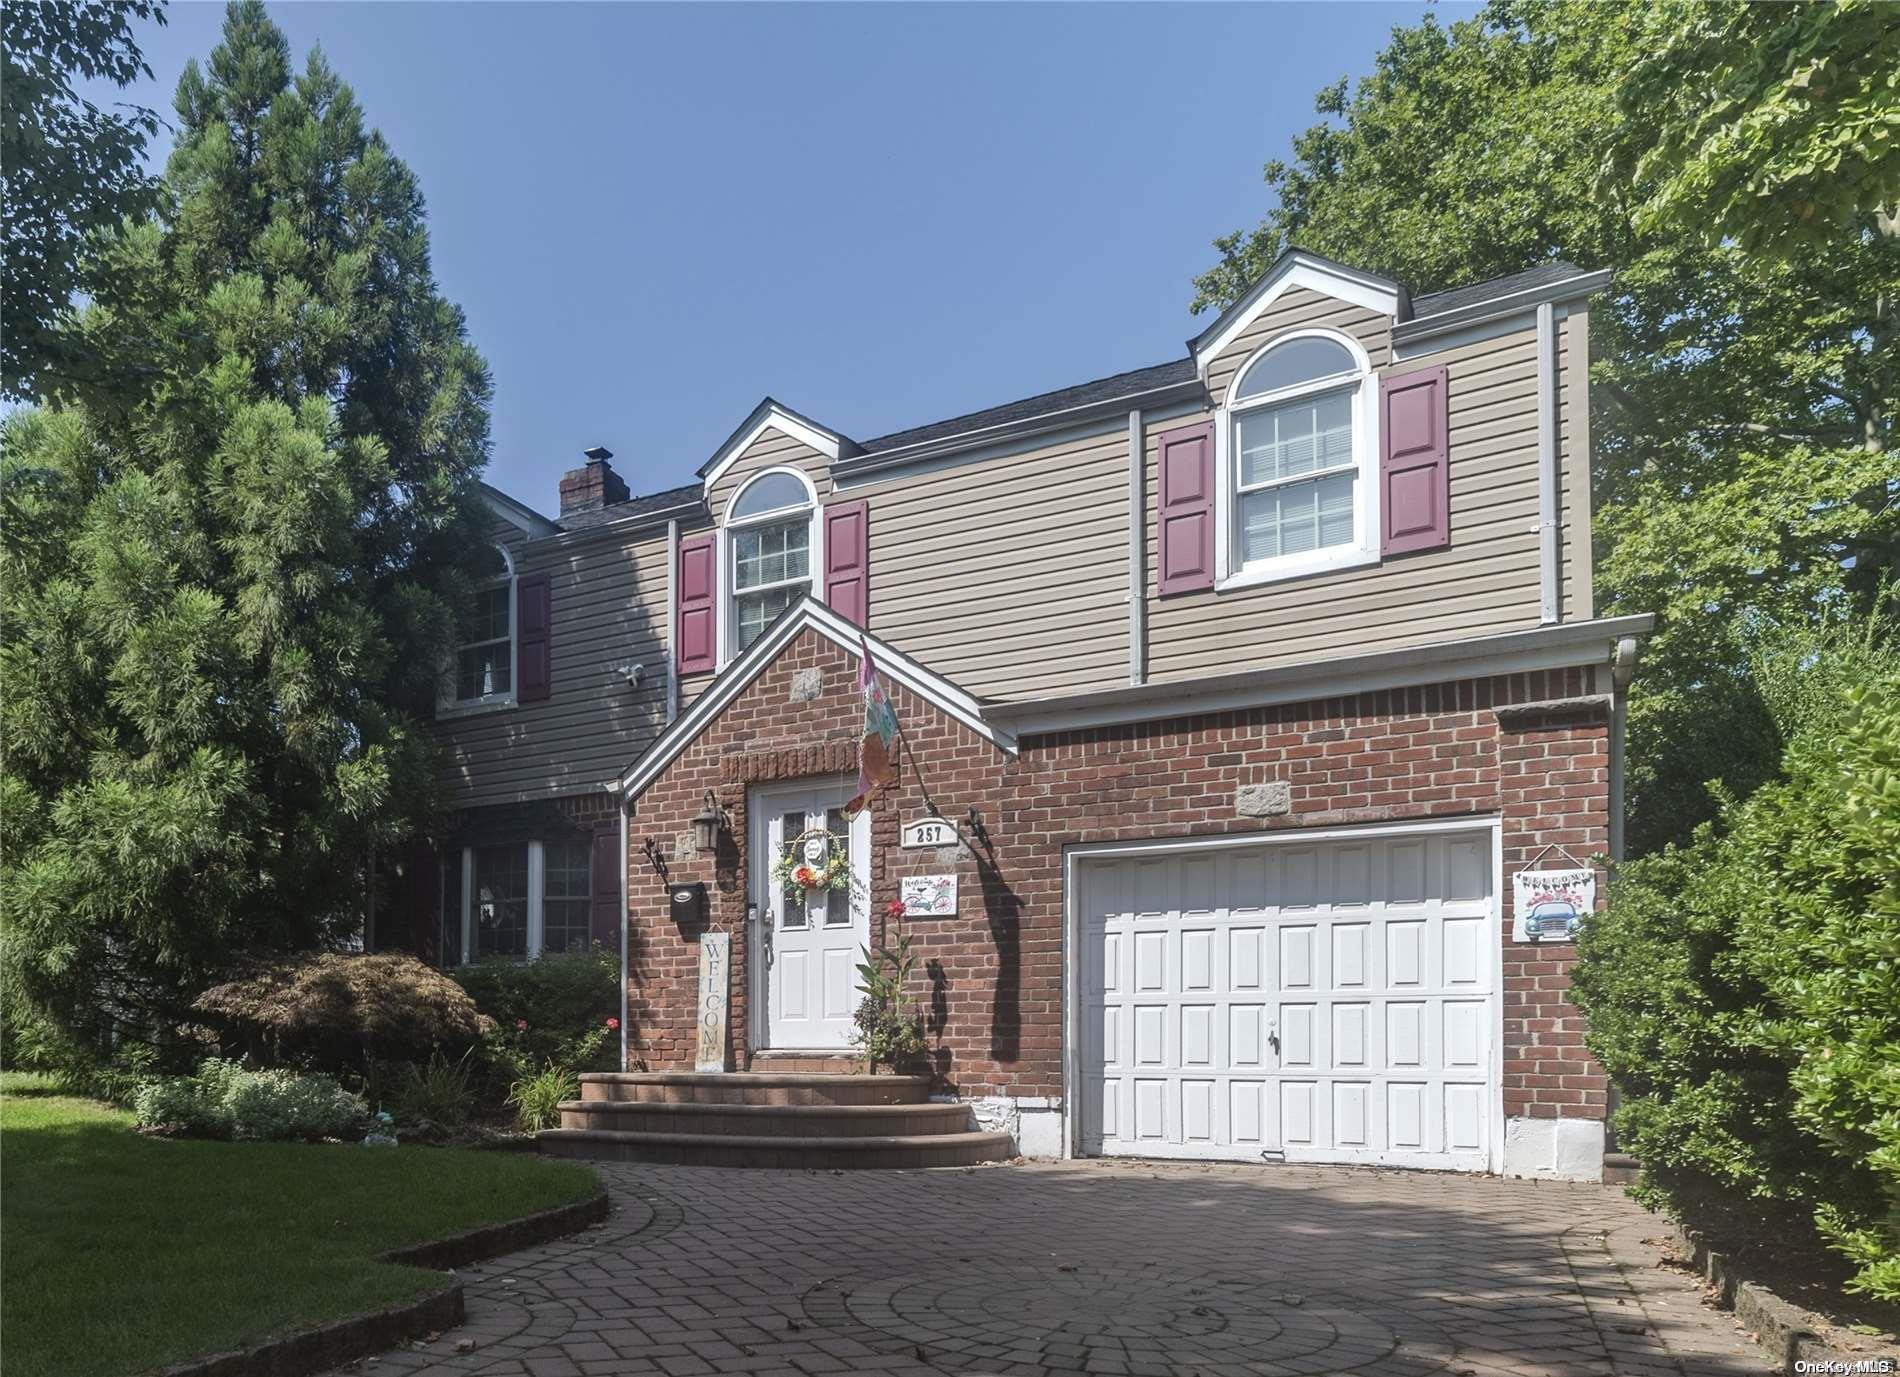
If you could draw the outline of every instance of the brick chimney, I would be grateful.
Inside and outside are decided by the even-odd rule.
[[[627,501],[630,495],[627,486],[611,467],[612,452],[604,447],[596,446],[584,451],[586,465],[566,472],[559,482],[560,515],[564,517],[576,512],[598,510],[604,506]]]

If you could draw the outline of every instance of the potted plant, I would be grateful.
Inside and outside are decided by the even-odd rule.
[[[909,933],[901,933],[893,943],[880,944],[875,953],[866,948],[864,960],[857,965],[864,992],[854,1018],[853,1041],[862,1048],[867,1071],[874,1073],[881,1063],[896,1072],[921,1060],[926,1050],[922,1016],[906,990],[916,962]]]

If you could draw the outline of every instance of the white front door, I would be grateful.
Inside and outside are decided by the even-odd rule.
[[[751,802],[753,899],[765,1016],[760,1047],[795,1050],[848,1048],[862,986],[856,969],[868,940],[869,812],[847,821],[842,811],[852,786],[842,782],[756,790]],[[835,845],[849,856],[850,876],[845,889],[808,889],[773,879],[774,864],[789,852],[820,865],[827,845]]]
[[[1078,869],[1082,1092],[1081,1152],[1114,1155],[1346,1162],[1482,1170],[1489,1165],[1496,1097],[1494,1042],[1498,930],[1488,829],[1230,846],[1084,862]]]

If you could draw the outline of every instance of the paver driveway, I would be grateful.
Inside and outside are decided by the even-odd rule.
[[[1654,1267],[1656,1223],[1613,1188],[1331,1168],[1162,1165],[1124,1162],[1037,1165],[929,1172],[822,1173],[602,1165],[617,1202],[610,1222],[588,1233],[467,1271],[469,1323],[433,1342],[373,1359],[367,1373],[419,1372],[441,1377],[695,1377],[699,1374],[1008,1374],[1012,1377],[1274,1377],[1278,1374],[1762,1374],[1768,1367],[1728,1317],[1704,1307],[1694,1281]]]

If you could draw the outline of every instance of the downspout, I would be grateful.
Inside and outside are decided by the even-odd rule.
[[[667,532],[666,615],[667,625],[663,640],[666,656],[666,680],[665,721],[670,725],[678,715],[678,693],[679,689],[675,640],[677,632],[677,582],[679,543],[679,524],[676,518],[668,521]]]
[[[1609,851],[1612,861],[1621,861],[1625,852],[1624,781],[1625,741],[1627,718],[1627,693],[1635,671],[1640,642],[1634,637],[1625,637],[1618,641],[1611,667],[1612,688],[1609,754]]]
[[[1145,435],[1142,412],[1136,408],[1129,413],[1128,431],[1129,487],[1129,682],[1133,687],[1145,683],[1146,644],[1145,591]]]
[[[1539,484],[1540,592],[1541,622],[1549,624],[1561,621],[1560,562],[1558,415],[1555,318],[1553,305],[1547,301],[1537,306],[1536,321]]]
[[[628,993],[630,924],[628,911],[629,835],[629,820],[626,799],[615,795],[619,820],[619,860],[618,875],[620,904],[618,917],[620,960],[619,1040],[620,1044],[619,1066],[624,1073],[628,1068],[629,1034],[629,997]]]

